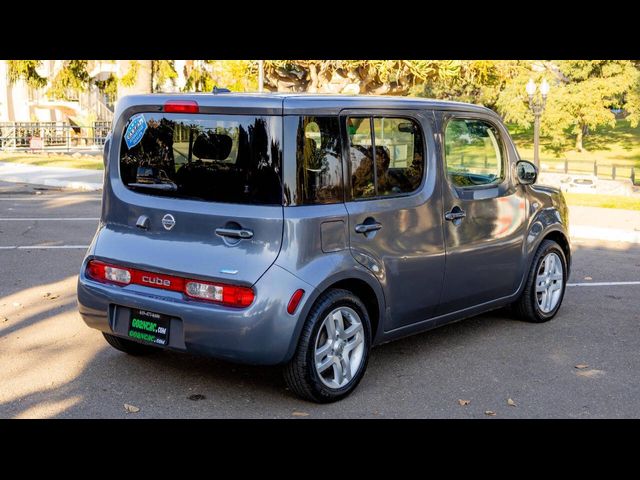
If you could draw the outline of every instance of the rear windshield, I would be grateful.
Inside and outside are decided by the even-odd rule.
[[[282,204],[281,169],[281,117],[245,115],[194,115],[159,113],[140,113],[132,116],[124,127],[120,158],[120,169],[121,179],[127,187],[141,193],[215,202],[251,204]]]

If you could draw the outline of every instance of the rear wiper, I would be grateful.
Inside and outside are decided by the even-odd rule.
[[[178,188],[176,184],[171,183],[155,183],[151,184],[143,183],[130,183],[126,186],[137,188],[144,188],[157,190],[170,191],[177,191]]]

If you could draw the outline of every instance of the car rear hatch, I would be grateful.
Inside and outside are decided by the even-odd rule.
[[[282,158],[282,117],[273,113],[278,108],[258,109],[251,114],[246,107],[237,114],[232,105],[222,108],[202,107],[203,96],[196,101],[185,97],[140,96],[128,99],[130,106],[121,107],[109,147],[102,218],[103,225],[95,250],[96,257],[143,270],[198,279],[245,285],[253,285],[274,262],[280,250],[283,226],[281,166]],[[161,104],[136,105],[135,98],[149,102],[150,98]]]

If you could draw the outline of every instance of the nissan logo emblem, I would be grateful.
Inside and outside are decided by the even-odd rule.
[[[170,214],[166,214],[162,219],[162,223],[163,227],[167,230],[171,230],[174,227],[175,223],[175,218]]]

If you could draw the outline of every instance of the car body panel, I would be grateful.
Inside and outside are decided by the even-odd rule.
[[[438,180],[437,151],[434,139],[433,114],[429,111],[423,112],[404,109],[400,115],[397,111],[376,109],[348,109],[341,112],[342,117],[367,115],[410,118],[417,122],[423,131],[425,164],[422,183],[416,191],[407,195],[382,198],[350,199],[345,203],[349,214],[349,234],[351,251],[356,261],[371,271],[379,281],[385,293],[388,311],[383,330],[387,331],[431,317],[435,313],[441,294],[445,265],[442,217],[438,212],[442,210],[440,184]],[[378,221],[383,226],[380,230],[364,234],[355,232],[355,225]],[[351,172],[347,172],[347,179],[351,178]]]
[[[445,221],[445,232],[447,263],[443,292],[438,311],[441,315],[512,295],[518,289],[525,266],[523,259],[524,243],[526,231],[526,190],[514,180],[514,166],[518,156],[508,139],[508,133],[494,115],[470,112],[438,112],[436,114],[438,125],[441,166],[439,170],[443,187],[443,213],[458,207],[466,213],[466,217],[457,222]],[[491,124],[499,130],[506,154],[503,181],[497,185],[470,187],[458,187],[452,184],[446,173],[444,149],[444,133],[446,125],[453,118],[466,118],[482,120]]]

